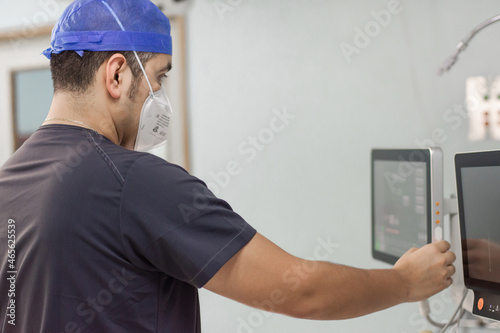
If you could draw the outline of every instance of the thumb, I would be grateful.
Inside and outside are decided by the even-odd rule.
[[[414,248],[410,248],[406,253],[406,254],[410,254],[415,252],[419,250],[419,248],[413,247]]]

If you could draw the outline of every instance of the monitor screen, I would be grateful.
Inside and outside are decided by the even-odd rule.
[[[462,252],[465,284],[468,288],[500,294],[500,151],[475,153],[457,154],[455,158],[456,168],[460,228],[462,241]]]
[[[455,164],[458,205],[460,224],[460,233],[462,249],[463,274],[466,287],[474,291],[474,300],[472,310],[473,314],[493,319],[500,320],[500,151],[490,151],[488,152],[462,153],[455,155]]]
[[[393,264],[407,251],[413,247],[420,247],[432,241],[431,223],[432,219],[431,170],[432,153],[430,149],[373,149],[372,154],[372,253],[374,258],[388,263]]]

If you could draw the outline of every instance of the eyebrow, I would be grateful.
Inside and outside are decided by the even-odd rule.
[[[170,63],[168,63],[167,66],[163,67],[160,71],[161,72],[169,72],[172,68],[172,64]]]

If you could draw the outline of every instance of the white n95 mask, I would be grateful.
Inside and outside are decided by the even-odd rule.
[[[170,125],[171,117],[173,113],[169,100],[164,90],[162,85],[160,89],[156,92],[151,91],[142,108],[140,118],[139,126],[134,149],[138,151],[146,151],[164,144],[167,140],[168,129]],[[148,82],[147,75],[144,73]]]

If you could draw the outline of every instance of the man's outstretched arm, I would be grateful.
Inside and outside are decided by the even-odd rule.
[[[289,254],[261,235],[257,233],[253,239],[220,269],[204,287],[209,290],[242,303],[258,308],[300,318],[326,320],[351,318],[377,311],[402,303],[422,300],[450,286],[455,269],[452,264],[455,260],[455,255],[449,251],[449,244],[444,241],[409,250],[391,269],[367,270],[324,262],[303,260]]]

